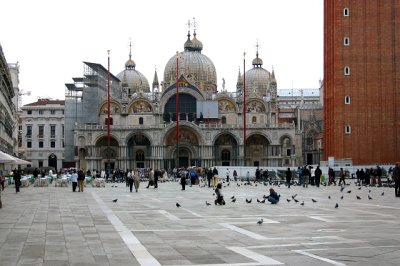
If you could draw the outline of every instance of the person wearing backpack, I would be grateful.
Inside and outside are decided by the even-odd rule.
[[[191,169],[190,172],[190,178],[191,182],[190,187],[192,187],[192,185],[196,183],[197,174],[195,173],[194,169]]]

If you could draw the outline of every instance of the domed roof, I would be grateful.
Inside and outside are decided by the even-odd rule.
[[[134,69],[130,69],[126,68],[124,71],[120,72],[117,76],[121,81],[126,82],[128,86],[131,90],[131,93],[142,91],[143,92],[150,92],[150,88],[149,83],[147,79],[143,74],[138,71]]]
[[[132,60],[131,55],[131,51],[130,51],[128,60],[125,64],[125,70],[124,70],[117,75],[117,77],[131,89],[131,93],[142,91],[143,92],[150,92],[150,88],[149,83],[145,76],[141,73],[135,69],[136,65],[134,61]]]
[[[200,89],[204,89],[203,85],[213,85],[216,89],[217,83],[217,78],[216,71],[215,67],[213,63],[207,56],[202,54],[201,51],[203,47],[202,43],[194,37],[191,41],[191,46],[188,39],[184,45],[185,51],[178,53],[179,61],[179,76],[183,75],[188,81],[194,81],[194,85],[197,82]],[[176,54],[167,62],[164,72],[164,82],[169,86],[175,83],[176,79]]]
[[[258,57],[258,53],[257,51],[256,58],[253,60],[252,65],[253,63],[253,68],[247,71],[246,70],[245,78],[246,92],[248,91],[252,91],[256,92],[261,95],[265,96],[269,87],[270,82],[272,81],[271,74],[270,72],[263,68],[262,67],[262,59]]]

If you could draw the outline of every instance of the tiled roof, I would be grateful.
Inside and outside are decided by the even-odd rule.
[[[42,99],[38,99],[38,101],[36,102],[31,103],[24,105],[24,107],[35,106],[55,105],[65,105],[65,100],[60,100]]]

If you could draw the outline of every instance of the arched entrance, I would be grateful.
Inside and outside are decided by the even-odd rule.
[[[111,170],[116,168],[117,158],[119,158],[119,145],[117,141],[114,137],[110,137],[110,144],[108,147],[108,143],[107,136],[105,136],[96,141],[96,153],[98,157],[101,157],[101,165],[102,169],[107,169]]]
[[[264,136],[260,134],[252,134],[246,141],[246,158],[245,158],[247,167],[248,166],[268,166],[268,147],[270,143],[268,139]]]
[[[132,167],[141,168],[149,167],[150,163],[149,164],[149,159],[152,155],[151,154],[151,143],[149,139],[143,134],[142,133],[138,133],[131,136],[132,137],[128,140],[127,147],[127,153],[129,168],[134,168]]]
[[[53,168],[57,170],[58,169],[57,166],[57,156],[54,154],[50,154],[48,158],[48,166],[51,167],[55,167]]]
[[[199,144],[198,137],[194,130],[190,128],[186,127],[182,127],[179,131],[179,137],[178,146],[177,148],[176,133],[176,128],[172,129],[165,137],[166,153],[167,161],[165,164],[169,167],[182,166],[186,167],[191,166],[201,166],[201,158],[198,157],[199,151]]]
[[[238,147],[236,139],[229,133],[224,133],[220,135],[219,135],[215,141],[214,144],[214,157],[216,161],[216,165],[228,166],[233,165],[238,165],[237,159],[238,153]]]

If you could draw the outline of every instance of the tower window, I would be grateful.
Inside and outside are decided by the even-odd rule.
[[[350,96],[345,96],[345,104],[350,104],[351,102]]]
[[[350,44],[350,38],[348,37],[344,37],[344,44],[345,46],[349,46]]]
[[[343,11],[343,16],[349,16],[349,8],[344,8]]]
[[[140,117],[139,120],[139,124],[142,125],[143,125],[143,120],[144,122],[143,117]]]
[[[350,74],[350,67],[348,66],[347,65],[344,69],[344,75],[349,76]]]
[[[351,126],[350,125],[346,125],[345,128],[345,134],[351,134]]]
[[[221,121],[222,124],[226,124],[226,117],[224,116],[222,116]]]
[[[252,119],[252,123],[255,124],[257,123],[257,119],[256,116],[253,116]]]

